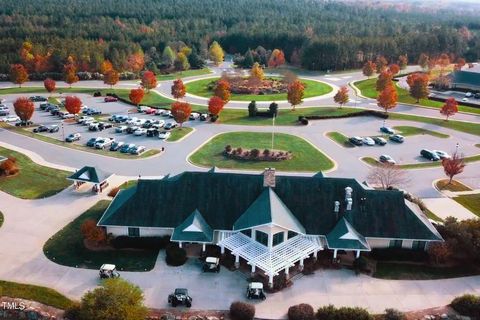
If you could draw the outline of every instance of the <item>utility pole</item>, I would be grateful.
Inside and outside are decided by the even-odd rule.
[[[275,120],[276,116],[277,115],[273,114],[272,123],[272,132],[271,147],[272,151],[274,148],[274,140],[275,124]]]
[[[64,125],[64,121],[63,119],[61,123],[62,135],[62,142],[65,142],[65,138]]]

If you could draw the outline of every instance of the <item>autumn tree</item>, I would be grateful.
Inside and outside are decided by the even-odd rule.
[[[80,99],[78,97],[74,96],[67,96],[65,99],[65,109],[70,113],[75,115],[79,113],[81,111],[82,103]]]
[[[429,256],[433,261],[436,264],[444,263],[445,262],[452,256],[453,252],[452,252],[450,244],[447,242],[433,242],[428,245],[428,247],[427,251]]]
[[[403,70],[407,68],[408,64],[408,59],[407,55],[400,55],[398,59],[398,64],[400,68],[400,70]]]
[[[455,98],[451,97],[446,100],[440,111],[441,114],[446,116],[445,122],[446,121],[448,121],[448,118],[458,112],[458,104]]]
[[[119,74],[116,70],[112,69],[109,70],[105,72],[107,73],[104,73],[104,83],[110,85],[110,86],[112,89],[114,85],[118,83],[119,79]]]
[[[264,79],[264,73],[263,69],[258,62],[255,62],[252,67],[250,71],[250,76],[255,79],[260,80],[260,81]]]
[[[381,73],[387,68],[388,62],[384,56],[377,56],[375,63],[376,69],[376,73],[380,74]]]
[[[214,96],[210,98],[208,104],[208,109],[210,114],[215,117],[218,117],[221,111],[222,111],[225,104],[225,103],[220,97]]]
[[[388,69],[392,75],[395,75],[399,73],[401,69],[401,67],[397,64],[391,64],[388,68]]]
[[[278,49],[274,49],[271,54],[268,62],[268,66],[272,68],[277,68],[277,67],[282,65],[285,64],[285,58],[284,53],[283,51]]]
[[[180,127],[182,127],[183,123],[187,121],[189,118],[192,111],[192,109],[189,103],[176,101],[178,102],[176,102],[172,103],[171,110],[171,112],[175,121],[180,124]]]
[[[186,88],[181,78],[176,80],[174,80],[171,89],[171,94],[176,100],[180,99],[184,97],[186,93]]]
[[[349,91],[347,87],[346,86],[342,86],[337,92],[334,97],[334,101],[342,107],[344,104],[348,103],[349,99],[349,95],[348,93]]]
[[[436,63],[440,68],[440,76],[444,75],[445,70],[450,64],[450,58],[448,54],[444,53],[437,58]]]
[[[410,180],[405,170],[400,168],[401,167],[389,164],[379,163],[372,167],[367,177],[367,181],[372,184],[380,187],[385,190],[391,187],[405,187],[410,181]]]
[[[129,94],[129,98],[132,103],[138,106],[141,102],[145,94],[143,88],[138,88],[136,89],[132,89]]]
[[[106,74],[110,71],[113,70],[113,66],[111,62],[108,60],[104,60],[101,64],[99,69],[100,73],[105,75]]]
[[[214,41],[211,45],[209,49],[209,56],[212,61],[218,66],[223,62],[224,58],[224,52],[220,45],[219,45],[217,41]]]
[[[20,88],[23,83],[24,83],[28,81],[28,73],[25,67],[21,64],[13,64],[10,69],[10,78],[12,82],[19,85]]]
[[[414,74],[410,74],[407,78],[407,82],[409,86],[409,92],[412,97],[416,99],[416,103],[419,103],[420,99],[424,99],[428,97],[429,91],[428,89],[429,77],[427,74],[423,73],[412,73]]]
[[[454,177],[455,176],[463,172],[466,165],[463,155],[459,155],[456,151],[452,156],[451,158],[444,158],[442,161],[442,165],[445,173],[449,179],[448,186],[452,181]]]
[[[423,53],[419,55],[419,58],[418,63],[423,70],[426,70],[428,68],[429,64],[429,56]]]
[[[396,106],[398,98],[397,92],[393,84],[389,84],[383,91],[381,91],[377,98],[377,105],[383,109],[384,109],[385,113],[388,113],[388,111]]]
[[[458,58],[454,68],[456,69],[454,70],[461,70],[466,64],[466,60],[463,58]]]
[[[0,163],[0,177],[3,176],[9,176],[14,175],[19,172],[19,168],[18,167],[16,158],[12,157],[8,157],[7,159],[1,162]]]
[[[144,56],[143,52],[139,51],[139,52],[134,53],[129,56],[126,62],[126,69],[130,71],[137,74],[142,70],[143,70],[145,64],[144,60]]]
[[[157,86],[157,80],[155,74],[151,71],[145,71],[143,74],[141,81],[141,86],[147,90],[148,93],[149,91]]]
[[[392,84],[393,75],[392,74],[389,70],[384,70],[386,71],[381,72],[377,79],[376,84],[376,91],[380,92],[381,91],[382,91],[388,86]]]
[[[214,95],[221,98],[226,104],[230,99],[231,95],[231,87],[229,82],[225,79],[220,79],[217,83],[217,84],[214,91]]]
[[[168,68],[172,67],[175,61],[175,54],[171,48],[170,46],[166,46],[163,51],[162,56],[162,64],[166,66]]]
[[[375,73],[376,67],[375,63],[370,60],[364,64],[364,65],[362,69],[363,75],[367,76],[369,78]]]
[[[299,80],[297,80],[288,85],[287,90],[287,98],[288,102],[292,105],[292,111],[295,111],[295,107],[303,102],[303,99],[305,87],[303,83]]]
[[[14,105],[14,109],[16,114],[20,119],[21,121],[25,123],[30,120],[34,112],[34,103],[27,98],[25,97],[21,97],[16,99],[13,105]]]
[[[49,78],[46,78],[44,81],[44,86],[48,93],[49,91],[50,95],[56,88],[56,83],[53,79]]]
[[[186,54],[182,52],[179,52],[176,57],[175,61],[174,62],[175,69],[179,71],[184,71],[190,69],[190,64],[188,58]]]
[[[74,63],[69,63],[64,66],[64,79],[67,84],[69,84],[69,85],[71,89],[72,84],[78,82],[79,80],[79,78],[76,73],[76,67]]]
[[[105,241],[106,239],[106,235],[104,229],[100,227],[98,227],[96,221],[93,219],[86,219],[82,224],[80,228],[80,230],[85,240],[89,241],[97,245]]]

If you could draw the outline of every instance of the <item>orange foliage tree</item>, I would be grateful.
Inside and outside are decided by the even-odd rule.
[[[428,86],[429,81],[429,77],[427,74],[423,73],[412,73],[414,74],[410,74],[407,78],[407,82],[409,86],[409,91],[411,96],[416,99],[416,103],[419,103],[419,100],[427,98],[429,93]]]
[[[381,91],[382,91],[388,86],[392,84],[392,80],[393,76],[391,72],[388,70],[384,70],[386,71],[381,72],[376,82],[376,91],[380,92]]]
[[[171,112],[175,121],[180,124],[180,127],[182,127],[183,123],[187,121],[192,111],[191,107],[189,103],[176,101],[176,102],[172,103],[171,110]]]
[[[142,77],[141,82],[142,87],[145,88],[149,93],[149,91],[157,86],[157,80],[155,74],[151,71],[145,71]]]
[[[64,72],[65,82],[69,84],[70,87],[70,89],[72,84],[78,82],[79,80],[79,78],[76,73],[76,67],[73,63],[69,63],[64,66]]]
[[[142,100],[144,96],[145,93],[143,89],[141,88],[136,88],[138,89],[133,89],[130,91],[129,98],[132,103],[138,106]]]
[[[440,112],[441,114],[446,116],[446,121],[448,121],[448,118],[458,112],[458,104],[455,98],[451,97],[446,100],[445,103],[440,110]]]
[[[32,116],[34,112],[34,103],[27,98],[25,97],[20,97],[15,100],[14,105],[13,103],[15,112],[22,122],[26,122],[31,119]]]
[[[274,49],[271,54],[268,62],[268,66],[271,67],[275,68],[284,64],[285,64],[285,58],[284,53],[283,51],[278,49]]]
[[[455,70],[461,70],[466,64],[466,60],[464,58],[459,58],[457,61],[456,65],[455,63]]]
[[[341,107],[349,101],[349,96],[348,92],[349,92],[348,88],[346,86],[342,86],[337,92],[334,97],[334,101],[338,104],[340,104],[340,108]]]
[[[25,67],[21,64],[13,64],[10,69],[10,78],[12,82],[19,85],[19,87],[28,80],[28,73]]]
[[[132,54],[128,57],[126,64],[126,68],[130,71],[135,73],[139,73],[144,67],[145,62],[144,61],[144,57],[143,53],[139,52]]]
[[[445,173],[449,178],[449,183],[450,185],[455,175],[462,173],[466,165],[465,160],[464,162],[464,157],[455,152],[452,156],[451,158],[444,158],[442,161],[442,165]]]
[[[78,97],[74,96],[67,96],[65,99],[65,107],[68,112],[75,115],[79,113],[81,109],[82,103],[80,99]]]
[[[105,232],[103,228],[97,226],[95,220],[93,219],[86,219],[81,226],[80,230],[85,239],[89,241],[93,242],[98,245],[106,240],[106,236]]]
[[[19,170],[17,165],[16,163],[16,159],[13,157],[8,157],[8,159],[0,163],[0,176],[5,175],[3,176],[8,176],[16,174]]]
[[[49,78],[48,78],[44,80],[44,86],[46,90],[50,93],[52,93],[56,88],[56,83],[53,79]]]
[[[303,99],[305,87],[303,83],[299,80],[294,81],[288,85],[287,90],[287,98],[288,102],[292,105],[292,110],[295,111],[295,107],[303,102]]]
[[[388,68],[392,75],[395,75],[399,73],[401,68],[398,64],[391,64]]]
[[[112,64],[109,60],[105,60],[101,63],[100,68],[100,73],[104,74],[104,75],[108,72],[114,69]]]
[[[400,55],[398,61],[399,68],[402,70],[406,69],[406,68],[408,65],[408,59],[407,55]]]
[[[376,73],[380,74],[381,73],[387,68],[388,62],[384,56],[377,56],[375,63],[376,69]]]
[[[212,96],[209,100],[208,104],[208,108],[209,112],[212,116],[218,117],[221,111],[223,110],[225,103],[220,97],[216,96]]]
[[[116,70],[112,69],[111,69],[104,73],[104,83],[110,85],[111,89],[115,84],[117,84],[119,80],[119,74]]]
[[[173,84],[171,88],[171,93],[174,98],[178,100],[184,97],[186,93],[186,88],[182,80],[180,79],[178,79],[173,81]]]
[[[369,78],[375,73],[376,67],[375,63],[369,60],[369,61],[366,62],[363,67],[362,70],[363,75],[367,76]]]
[[[386,86],[384,90],[378,95],[377,100],[377,105],[383,109],[384,109],[385,113],[388,113],[388,111],[396,106],[398,98],[397,92],[393,85],[390,82],[390,85]]]
[[[225,79],[220,79],[217,83],[216,87],[215,88],[214,95],[220,98],[226,103],[230,100],[231,94],[231,87],[229,82]]]

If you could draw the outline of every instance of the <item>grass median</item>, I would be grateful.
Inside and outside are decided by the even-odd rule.
[[[404,169],[420,169],[424,168],[441,167],[443,162],[439,161],[431,161],[429,162],[422,162],[410,164],[405,164],[395,165],[399,168]],[[377,160],[371,157],[364,157],[360,159],[368,164],[373,166],[378,165],[381,163]],[[469,163],[473,162],[480,161],[480,155],[476,155],[472,156],[466,157],[464,159],[465,163]]]
[[[34,162],[28,157],[23,154],[6,148],[0,147],[0,156],[15,158],[19,170],[18,174],[7,177],[0,177],[0,190],[19,198],[26,199],[38,199],[48,197],[54,195],[63,190],[72,183],[66,179],[71,173],[66,171],[51,168],[39,165]]]
[[[259,170],[269,167],[273,167],[280,171],[316,172],[328,170],[334,168],[334,163],[324,154],[304,139],[292,135],[280,133],[275,134],[274,146],[273,150],[291,151],[293,155],[293,159],[278,161],[235,160],[224,156],[223,152],[226,145],[230,145],[234,148],[240,147],[246,149],[271,149],[271,145],[272,133],[244,132],[230,132],[216,136],[205,144],[188,159],[194,164],[205,167],[211,167],[215,166],[220,168],[248,170]]]
[[[160,74],[156,76],[157,80],[159,81],[174,80],[174,79],[190,77],[202,75],[206,75],[212,73],[208,68],[205,68],[201,69],[193,69],[184,71],[180,71],[168,74]]]
[[[417,127],[409,126],[395,126],[394,129],[398,131],[398,133],[404,136],[423,135],[430,135],[439,138],[448,138],[451,136],[439,132]]]
[[[340,145],[346,148],[354,148],[355,146],[350,142],[348,137],[339,132],[329,132],[325,135]]]
[[[467,195],[461,195],[453,198],[454,200],[469,210],[474,214],[480,217],[480,194],[471,194]]]
[[[192,132],[193,132],[193,128],[189,127],[178,127],[170,131],[171,133],[170,137],[166,140],[169,142],[175,142],[180,140],[184,138]]]

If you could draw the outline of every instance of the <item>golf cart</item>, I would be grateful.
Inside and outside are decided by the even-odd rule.
[[[247,291],[247,298],[250,299],[258,299],[265,300],[266,298],[266,296],[263,289],[263,284],[259,282],[252,282],[248,284]]]
[[[112,264],[103,264],[100,269],[99,274],[100,278],[103,279],[113,278],[117,278],[121,275],[116,271],[116,266]]]
[[[170,303],[172,307],[176,307],[178,305],[182,305],[182,304],[189,308],[191,307],[192,303],[192,299],[188,294],[188,289],[182,288],[176,288],[174,292],[168,296],[168,303]]]
[[[218,257],[207,257],[205,260],[203,267],[203,272],[217,272],[217,274],[220,270],[219,259]]]

